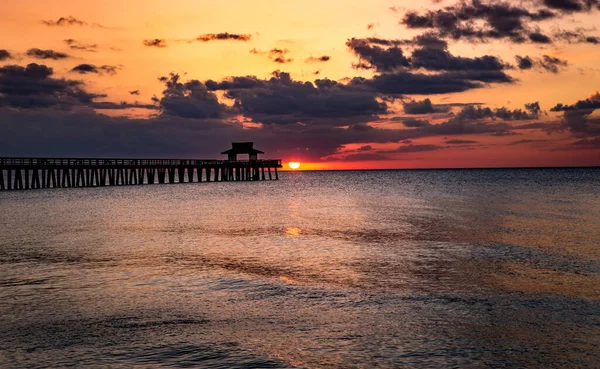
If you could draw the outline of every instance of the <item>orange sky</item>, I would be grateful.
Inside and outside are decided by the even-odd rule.
[[[52,78],[83,81],[87,92],[106,95],[94,101],[123,102],[156,105],[156,109],[100,109],[90,105],[65,109],[16,106],[6,102],[0,114],[9,123],[22,128],[21,119],[32,125],[21,129],[36,136],[36,119],[63,122],[53,132],[64,129],[67,120],[86,114],[109,125],[110,129],[135,118],[147,120],[146,125],[136,120],[138,133],[149,143],[128,154],[124,138],[117,144],[94,141],[94,154],[136,156],[212,156],[207,152],[190,148],[177,151],[178,142],[156,145],[148,126],[176,119],[160,101],[166,84],[157,79],[172,72],[181,75],[181,80],[218,81],[231,76],[253,76],[267,80],[275,69],[288,72],[294,81],[312,81],[325,78],[346,83],[353,77],[371,78],[383,72],[373,69],[357,69],[352,66],[360,59],[346,44],[348,39],[374,37],[387,40],[409,39],[425,31],[421,29],[410,29],[399,22],[407,12],[443,8],[454,4],[450,1],[414,7],[415,2],[398,0],[281,1],[273,0],[249,1],[175,0],[169,1],[5,0],[0,3],[0,32],[5,36],[0,47],[12,56],[0,62],[0,66],[38,63],[53,68]],[[251,114],[243,101],[234,105],[235,100],[225,98],[225,91],[213,92],[229,109],[244,108],[235,115],[256,131],[246,134],[230,127],[235,123],[230,116],[218,118],[233,134],[216,134],[216,127],[206,139],[221,142],[250,138],[267,151],[267,156],[304,162],[303,169],[454,167],[537,166],[600,165],[600,135],[592,128],[583,133],[563,125],[563,112],[549,112],[532,119],[507,122],[513,127],[538,122],[547,124],[544,128],[511,130],[511,135],[502,136],[493,131],[459,134],[414,134],[399,122],[408,117],[403,110],[401,101],[430,99],[434,106],[452,103],[480,103],[480,107],[520,109],[527,103],[538,101],[543,111],[548,111],[558,103],[573,104],[588,97],[600,88],[600,45],[560,41],[549,44],[519,43],[500,38],[478,42],[448,38],[448,52],[457,57],[470,58],[490,55],[512,65],[503,70],[514,79],[511,83],[483,83],[480,88],[437,94],[397,94],[395,102],[388,102],[386,112],[376,114],[369,120],[348,118],[348,123],[333,124],[332,136],[356,123],[408,133],[387,141],[378,134],[373,142],[359,135],[327,144],[327,136],[318,136],[318,129],[332,129],[321,115],[315,120],[303,113],[297,121],[280,125]],[[562,30],[580,30],[590,36],[597,36],[594,30],[599,11],[591,10],[561,15],[552,20],[531,24],[530,28],[550,35]],[[48,137],[46,152],[43,137],[38,137],[36,154],[61,154],[59,146],[65,148],[64,155],[88,154],[85,149],[69,146],[70,140],[89,136],[84,125],[53,140]],[[547,55],[568,62],[556,74],[537,68],[519,70],[515,65],[515,55],[528,55],[535,59]],[[222,40],[186,43],[202,34],[224,33],[250,35],[250,41]],[[440,125],[458,114],[462,107],[456,105],[437,115],[425,114],[409,116]],[[65,53],[70,57],[55,60],[32,57],[26,53],[31,47]],[[70,71],[78,64],[114,67],[115,74],[104,72],[80,74]],[[84,23],[49,26],[43,23],[70,16]],[[281,55],[290,62],[278,64],[268,52],[272,49],[288,50]],[[167,47],[147,47],[142,42],[149,39],[161,39]],[[207,120],[186,118],[177,125],[204,125]],[[80,46],[91,46],[86,50],[70,48],[65,39],[72,39]],[[306,62],[309,57],[317,57],[330,56],[327,62]],[[584,116],[593,127],[598,124],[596,114]],[[482,123],[497,124],[502,118],[483,118]],[[9,147],[1,155],[25,154]],[[437,70],[414,70],[410,73],[444,73]],[[176,132],[170,141],[190,135]],[[355,155],[360,148],[373,156]],[[464,144],[446,143],[455,140],[470,141]],[[378,94],[378,102],[390,97]],[[269,130],[268,134],[259,135],[257,130]],[[407,56],[411,48],[401,46]],[[326,137],[317,146],[318,137]],[[134,144],[145,145],[140,138]],[[160,132],[171,132],[162,126]],[[3,131],[13,132],[7,125]]]

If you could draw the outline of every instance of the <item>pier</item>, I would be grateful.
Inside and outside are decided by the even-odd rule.
[[[278,180],[278,168],[282,167],[281,160],[259,160],[258,155],[261,151],[253,149],[252,143],[233,143],[233,148],[223,153],[228,155],[228,160],[166,159],[126,159],[68,158],[42,158],[0,157],[0,190],[20,190],[54,188],[94,187],[136,185],[213,182]],[[238,160],[237,154],[249,154],[249,160]]]

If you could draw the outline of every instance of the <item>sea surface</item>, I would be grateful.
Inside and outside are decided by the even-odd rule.
[[[309,172],[282,172],[279,181],[243,183],[206,183],[0,192],[0,368],[51,368],[77,366],[129,368],[135,367],[212,368],[600,368],[600,169],[508,169],[504,170],[440,170]]]

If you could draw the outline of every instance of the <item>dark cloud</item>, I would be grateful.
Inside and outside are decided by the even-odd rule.
[[[552,43],[553,39],[539,30],[537,25],[543,21],[558,18],[573,12],[590,11],[598,8],[598,0],[567,0],[563,1],[553,0],[538,2],[536,9],[523,5],[519,5],[508,2],[485,2],[478,0],[464,0],[438,10],[428,10],[423,12],[409,11],[403,16],[400,23],[411,29],[422,29],[437,33],[442,37],[456,40],[465,39],[472,42],[483,42],[490,39],[504,39],[516,43],[528,42],[546,44]]]
[[[533,143],[547,142],[547,140],[543,140],[527,139],[522,139],[524,140],[520,140],[509,143],[509,145],[517,145]]]
[[[429,98],[427,98],[421,101],[413,100],[407,101],[403,101],[403,108],[405,114],[428,114],[444,112],[448,112],[449,108],[444,106],[440,107],[434,106]]]
[[[287,49],[282,49],[274,48],[269,51],[269,56],[271,60],[277,63],[282,64],[293,62],[293,59],[286,56],[289,52],[289,50]]]
[[[85,74],[90,73],[100,74],[104,73],[112,75],[116,74],[117,67],[115,66],[105,65],[101,66],[97,66],[90,64],[79,64],[70,71],[72,72],[76,72],[81,74]]]
[[[543,0],[542,3],[546,6],[550,8],[568,12],[576,12],[589,11],[595,8],[600,9],[599,1],[595,0]]]
[[[473,89],[483,87],[482,83],[458,77],[448,73],[438,74],[408,73],[410,72],[400,72],[396,73],[386,73],[374,76],[372,79],[355,78],[350,82],[355,85],[363,85],[371,87],[377,91],[384,94],[395,94],[426,95],[441,94],[457,92],[461,92]]]
[[[540,64],[541,67],[546,70],[553,73],[558,73],[560,67],[564,67],[568,65],[568,61],[546,55],[543,55]]]
[[[404,118],[403,117],[402,122],[406,127],[413,128],[424,127],[430,125],[429,121],[425,120],[421,120],[412,118]]]
[[[574,146],[583,149],[600,149],[600,137],[596,137],[598,138],[591,139],[587,139],[579,140],[571,144]]]
[[[305,62],[309,63],[316,62],[326,62],[330,60],[331,58],[330,56],[324,55],[320,57],[312,57],[312,56],[306,59]]]
[[[475,144],[479,143],[477,141],[469,140],[453,139],[455,140],[451,140],[445,141],[446,144],[457,145],[462,145]]]
[[[164,39],[160,39],[156,38],[158,39],[147,39],[143,41],[143,44],[148,47],[154,47],[163,48],[167,47],[167,41]]]
[[[558,129],[561,130],[567,130],[571,132],[577,137],[600,136],[600,118],[591,118],[590,116],[596,109],[600,109],[600,94],[596,92],[584,100],[580,100],[574,104],[570,105],[558,104],[551,109],[551,111],[558,112],[564,112],[562,121]]]
[[[526,56],[522,57],[517,55],[515,57],[517,61],[517,65],[519,69],[524,70],[533,68],[534,64],[534,61],[528,56]]]
[[[90,94],[84,90],[81,82],[76,81],[52,78],[53,72],[52,68],[42,65],[33,63],[24,67],[16,65],[11,65],[0,68],[0,106],[8,106],[18,108],[44,108],[60,106],[65,107],[90,103],[95,99],[105,95]]]
[[[428,47],[415,50],[412,55],[412,68],[422,68],[434,71],[442,71],[446,70],[450,71],[463,70],[478,70],[501,71],[508,66],[498,58],[494,56],[486,55],[481,57],[469,58],[453,56],[448,50],[437,48],[430,48]]]
[[[130,93],[128,94],[133,95],[140,95],[140,90],[133,90],[128,92]]]
[[[521,57],[517,55],[516,57],[518,69],[525,70],[535,68],[556,74],[560,72],[560,68],[568,66],[568,62],[565,60],[547,55],[544,55],[540,58],[532,58],[528,56]]]
[[[25,67],[16,65],[5,66],[0,68],[0,107],[8,107],[22,109],[52,109],[67,110],[73,107],[85,107],[103,109],[123,109],[136,107],[152,109],[157,109],[154,105],[133,104],[106,102],[98,102],[97,100],[107,95],[88,92],[81,81],[53,78],[53,69],[43,65],[32,63]]]
[[[4,49],[0,49],[0,61],[2,61],[7,60],[12,58],[12,56],[9,51]]]
[[[552,39],[548,36],[540,32],[533,32],[528,35],[528,36],[530,40],[534,43],[546,44],[550,44],[552,43]]]
[[[96,52],[99,45],[95,44],[82,44],[77,41],[73,39],[65,39],[64,41],[71,49],[76,50],[91,52]]]
[[[412,11],[406,13],[400,22],[410,29],[425,29],[434,30],[444,38],[461,39],[467,39],[471,41],[484,41],[488,39],[508,39],[518,43],[525,42],[529,22],[534,22],[554,18],[556,14],[546,9],[531,11],[523,7],[502,2],[492,2],[486,3],[476,0],[462,1],[454,5],[438,10],[430,10],[423,13]]]
[[[274,48],[268,51],[262,51],[255,48],[251,50],[250,49],[250,53],[260,55],[267,55],[270,60],[274,62],[279,64],[283,64],[293,62],[293,58],[288,58],[287,55],[290,51],[288,49],[284,49]]]
[[[226,96],[235,100],[235,106],[243,114],[263,123],[290,124],[319,120],[322,124],[341,125],[347,125],[352,122],[368,121],[378,114],[386,112],[386,105],[378,101],[376,92],[369,89],[339,83],[328,79],[316,80],[315,83],[293,80],[288,73],[278,71],[273,73],[273,77],[267,80],[263,80],[252,76],[242,77],[234,77],[218,82],[207,80],[206,84],[209,90],[226,89]]]
[[[180,76],[177,74],[172,74],[168,77],[162,77],[161,80],[165,83],[166,87],[163,92],[163,96],[159,103],[165,115],[187,118],[206,119],[213,119],[224,118],[229,114],[230,110],[226,105],[220,103],[216,95],[212,92],[201,82],[196,80],[192,80],[184,83],[180,82]]]
[[[225,32],[223,33],[218,33],[214,34],[214,33],[205,34],[201,35],[194,39],[194,41],[204,42],[224,40],[244,41],[251,41],[252,36],[248,34],[234,34]]]
[[[67,16],[69,17],[62,17],[55,21],[50,20],[46,20],[42,21],[45,25],[52,26],[74,26],[72,25],[81,26],[86,26],[87,22],[77,19],[71,16]]]
[[[351,154],[346,156],[343,160],[348,162],[363,161],[374,161],[389,160],[390,158],[384,155],[379,154],[375,153],[359,153],[355,154]]]
[[[36,48],[32,48],[27,51],[27,55],[34,58],[41,59],[47,59],[58,60],[62,59],[69,58],[69,55],[51,50],[44,50]]]
[[[67,26],[90,26],[95,28],[99,28],[108,29],[110,28],[97,23],[90,24],[82,20],[76,18],[72,16],[62,17],[55,21],[51,20],[43,20],[42,23],[48,26],[58,26],[62,27]]]
[[[434,151],[439,150],[445,148],[437,145],[425,144],[410,144],[408,145],[404,145],[397,148],[398,149],[384,151],[380,151],[380,153],[410,153],[421,152]]]
[[[386,48],[370,43],[364,39],[360,39],[352,38],[345,43],[359,58],[359,63],[354,64],[354,67],[360,69],[375,69],[379,72],[388,72],[396,70],[402,67],[409,67],[410,59],[405,56],[401,48],[395,46]]]
[[[346,44],[355,55],[359,58],[359,62],[353,65],[355,68],[368,69],[374,69],[378,72],[390,72],[407,70],[422,69],[433,71],[482,71],[499,72],[511,67],[496,56],[486,55],[479,57],[471,58],[455,56],[448,51],[446,42],[431,34],[425,34],[409,40],[389,40],[369,38],[365,39],[349,39]],[[415,47],[410,57],[406,56],[398,44],[403,44]],[[505,82],[510,82],[510,78],[505,75],[501,78]],[[484,82],[491,82],[489,79]]]

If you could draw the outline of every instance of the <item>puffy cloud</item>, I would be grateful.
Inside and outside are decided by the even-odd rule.
[[[411,29],[422,29],[435,32],[442,37],[456,40],[463,39],[473,42],[481,42],[491,39],[504,39],[516,43],[530,42],[546,44],[554,42],[551,37],[538,30],[537,24],[546,20],[558,18],[573,12],[590,11],[598,8],[598,0],[549,0],[538,2],[536,9],[506,2],[498,2],[474,0],[465,0],[438,10],[428,10],[424,12],[408,11],[399,22]]]
[[[0,107],[9,107],[21,109],[52,109],[67,110],[73,107],[86,107],[102,109],[123,109],[141,107],[139,108],[157,109],[154,105],[135,104],[104,102],[98,102],[97,99],[103,98],[107,95],[88,92],[81,81],[53,78],[53,69],[43,65],[33,63],[26,66],[11,65],[0,67]]]
[[[414,51],[412,55],[412,62],[411,64],[413,68],[423,68],[428,70],[437,71],[482,70],[498,71],[506,69],[508,65],[501,61],[498,57],[487,55],[480,57],[470,58],[453,56],[448,50],[439,48],[432,48],[426,47]]]
[[[41,59],[47,59],[58,60],[62,59],[69,58],[69,55],[51,50],[44,50],[37,48],[32,48],[27,51],[27,55],[34,58]]]
[[[158,101],[161,107],[164,115],[187,118],[204,119],[213,119],[224,118],[230,113],[230,109],[225,105],[219,102],[217,97],[213,92],[209,91],[203,83],[197,80],[192,80],[184,83],[180,81],[180,76],[177,74],[170,74],[170,76],[161,78],[166,87],[163,93],[163,97]]]
[[[409,67],[410,59],[405,56],[401,48],[394,46],[386,48],[370,43],[367,40],[352,38],[345,43],[359,58],[359,63],[353,65],[355,68],[368,69],[375,69],[380,72],[389,72],[404,67]]]
[[[68,106],[91,103],[94,99],[105,96],[86,92],[82,87],[81,82],[76,81],[52,78],[53,72],[52,68],[42,65],[33,63],[24,67],[16,65],[11,65],[0,68],[0,106],[9,106],[19,108],[39,108],[59,106]]]
[[[9,51],[4,49],[0,49],[0,61],[2,61],[7,60],[12,58],[12,56]]]
[[[421,101],[413,100],[407,101],[403,101],[403,108],[405,114],[429,114],[436,113],[445,112],[449,111],[449,107],[445,106],[438,107],[434,106],[430,99],[427,98]]]

